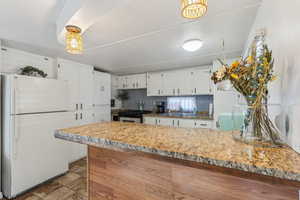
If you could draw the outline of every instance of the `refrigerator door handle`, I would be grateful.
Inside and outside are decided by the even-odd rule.
[[[20,135],[18,130],[16,126],[17,122],[16,123],[17,117],[18,116],[14,116],[14,119],[12,120],[13,126],[14,131],[13,129],[14,136],[13,134],[13,141],[14,141],[12,145],[13,145],[13,159],[16,160],[18,156],[18,142],[20,138]]]

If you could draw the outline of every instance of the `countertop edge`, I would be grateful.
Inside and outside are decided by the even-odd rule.
[[[163,118],[178,119],[195,120],[210,121],[214,121],[214,118],[209,116],[205,116],[201,115],[195,116],[189,117],[191,116],[166,116],[159,114],[149,113],[151,114],[143,114],[143,117],[150,117],[148,118],[152,117]]]
[[[54,136],[57,138],[73,142],[104,148],[115,150],[129,150],[136,151],[158,155],[166,157],[196,162],[221,167],[241,170],[242,171],[254,173],[269,176],[275,177],[288,180],[295,181],[300,181],[300,174],[289,172],[282,171],[272,168],[258,168],[257,166],[253,166],[235,162],[229,161],[218,160],[194,155],[188,155],[184,153],[172,152],[139,146],[119,142],[106,139],[83,136],[75,134],[67,133],[56,129]]]

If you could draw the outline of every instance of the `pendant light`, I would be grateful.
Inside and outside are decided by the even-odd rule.
[[[81,54],[83,50],[83,45],[81,33],[81,29],[78,27],[73,25],[69,25],[65,27],[67,31],[66,36],[66,50],[68,53],[75,54]]]
[[[205,15],[207,11],[208,5],[207,0],[181,0],[181,3],[182,15],[184,18],[193,19],[199,18]]]

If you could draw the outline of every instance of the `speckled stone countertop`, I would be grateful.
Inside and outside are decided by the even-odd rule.
[[[117,150],[119,149],[139,151],[169,157],[197,162],[218,166],[237,169],[250,172],[291,180],[300,181],[300,155],[288,147],[284,148],[261,148],[255,147],[238,142],[233,139],[231,135],[239,133],[217,131],[206,129],[191,129],[173,128],[130,123],[110,122],[100,123],[66,129],[56,130],[55,137],[71,141],[89,145]]]
[[[204,114],[188,115],[175,115],[169,114],[165,113],[167,114],[144,114],[143,117],[153,117],[164,118],[168,118],[185,119],[202,120],[210,120],[208,121],[214,120],[213,117],[214,116],[209,116],[208,114]]]

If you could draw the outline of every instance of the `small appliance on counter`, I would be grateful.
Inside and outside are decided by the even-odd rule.
[[[156,103],[156,113],[161,114],[161,113],[165,113],[166,111],[166,103],[163,101],[159,101],[157,102]]]
[[[115,99],[111,99],[111,108],[114,108],[115,106]]]

